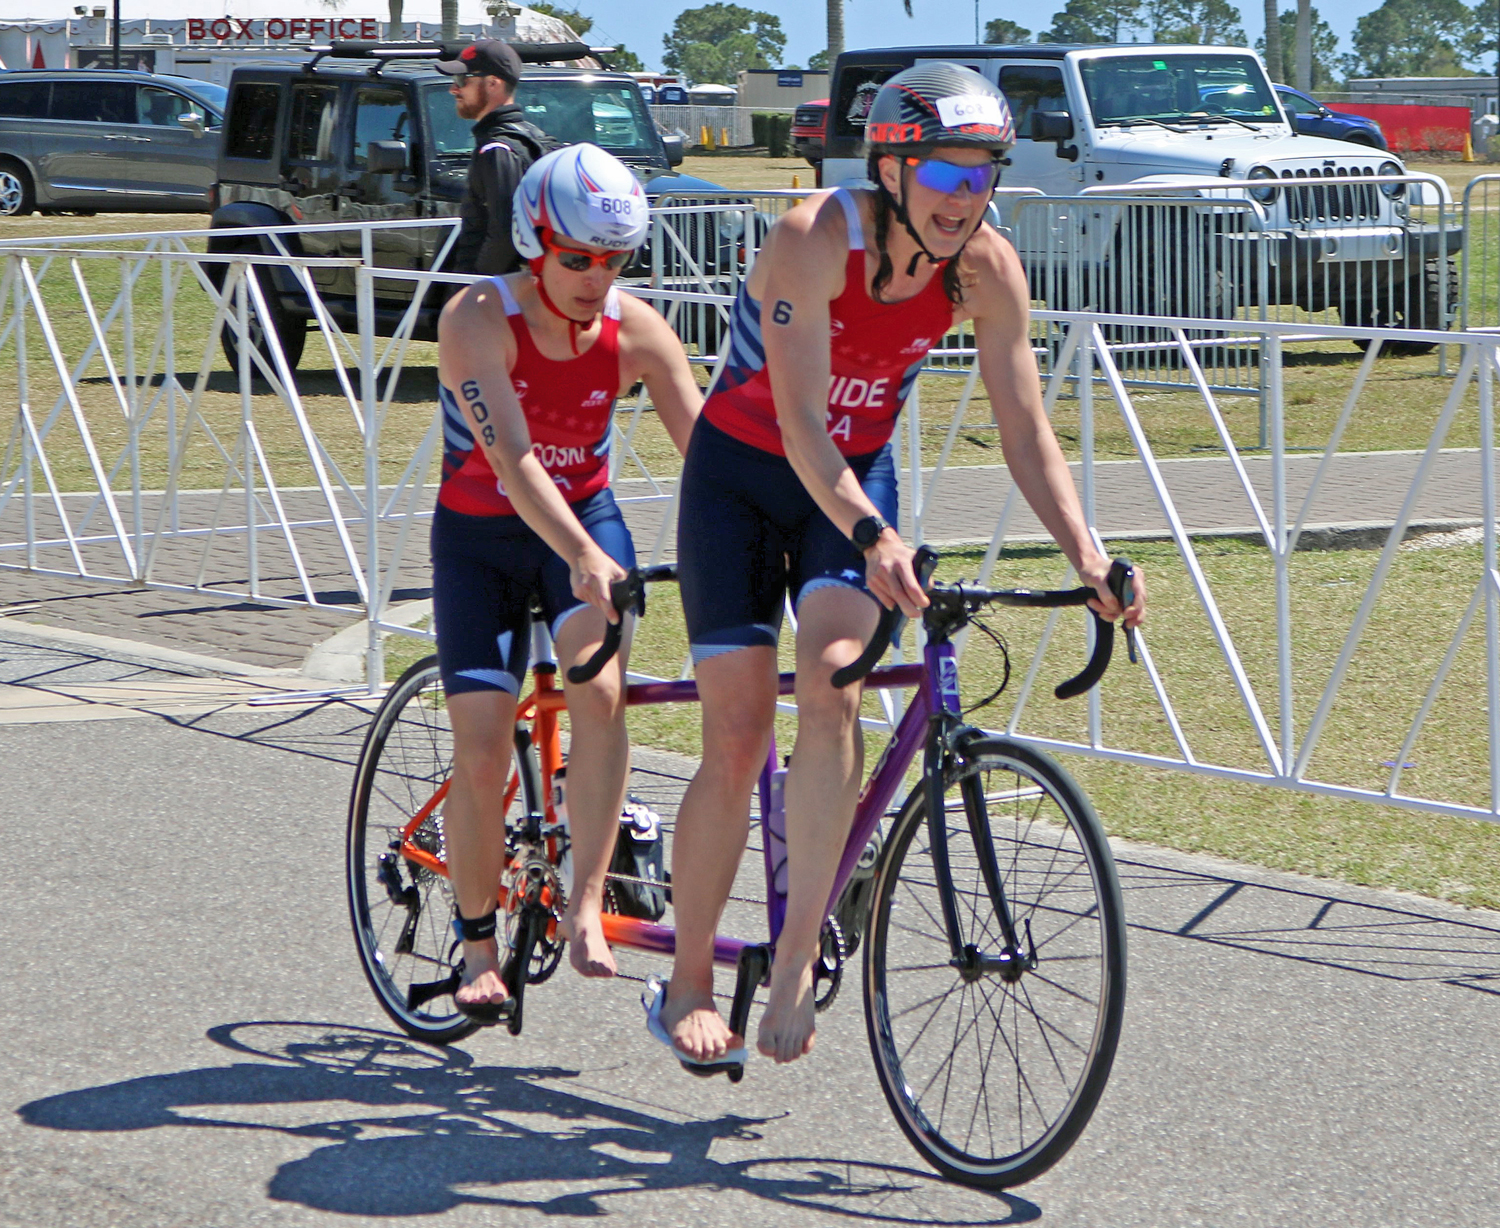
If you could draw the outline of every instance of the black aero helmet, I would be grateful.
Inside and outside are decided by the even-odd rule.
[[[885,81],[869,108],[864,137],[871,151],[913,145],[981,148],[999,153],[1009,149],[1015,142],[1014,122],[1005,96],[977,71],[951,62],[935,62],[908,68]]]
[[[891,193],[880,177],[879,160],[887,154],[919,156],[939,147],[982,149],[998,160],[1015,142],[1014,122],[1005,96],[978,72],[955,63],[940,61],[909,68],[884,81],[870,106],[865,129],[869,178],[877,190],[876,243],[881,264],[871,289],[878,295],[891,276],[891,265],[885,242],[887,209],[901,224],[917,245],[906,272],[910,277],[923,257],[935,265],[944,261],[930,252],[909,219],[906,198],[906,177],[903,169],[899,193]],[[957,294],[953,262],[952,257],[944,285],[951,283],[950,299]]]

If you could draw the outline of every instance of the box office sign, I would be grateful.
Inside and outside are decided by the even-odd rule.
[[[188,43],[270,42],[313,39],[355,39],[376,40],[380,39],[379,19],[340,16],[325,17],[255,18],[220,17],[216,18],[188,18],[186,22]]]

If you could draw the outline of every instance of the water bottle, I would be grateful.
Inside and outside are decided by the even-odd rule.
[[[553,774],[553,807],[555,822],[551,831],[557,842],[558,854],[557,872],[565,897],[570,899],[573,893],[574,875],[568,817],[565,798],[566,782],[566,766],[560,768]]]
[[[788,770],[784,767],[773,770],[770,779],[770,801],[766,827],[769,841],[773,888],[777,895],[786,897],[788,889],[788,853],[786,841],[785,784]]]

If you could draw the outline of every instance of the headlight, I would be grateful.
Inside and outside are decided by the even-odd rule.
[[[1248,190],[1251,197],[1259,203],[1268,204],[1275,200],[1276,194],[1276,188],[1271,186],[1259,187],[1251,186]],[[1275,181],[1277,177],[1272,169],[1263,165],[1259,165],[1252,168],[1247,175],[1247,180],[1254,181],[1268,180]]]
[[[720,215],[718,226],[718,231],[721,239],[730,242],[739,240],[745,232],[744,214],[740,212],[727,212]]]
[[[1405,193],[1407,184],[1401,183],[1380,183],[1379,188],[1387,197],[1394,198],[1400,197]],[[1400,175],[1404,173],[1403,168],[1390,160],[1381,164],[1378,169],[1377,174],[1381,176],[1392,175]]]

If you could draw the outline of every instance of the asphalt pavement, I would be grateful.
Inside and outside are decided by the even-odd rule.
[[[1044,1224],[1116,1228],[1191,1225],[1498,1225],[1500,1154],[1500,915],[1117,842],[1131,942],[1126,1025],[1113,1076],[1088,1131],[1056,1169],[1017,1191],[991,1196],[946,1183],[924,1167],[894,1125],[872,1074],[854,972],[821,1025],[815,1055],[787,1069],[754,1060],[742,1084],[691,1079],[646,1035],[637,999],[647,960],[629,955],[618,981],[588,984],[564,971],[534,992],[521,1038],[491,1029],[445,1051],[417,1045],[393,1030],[364,983],[348,928],[342,874],[344,810],[367,710],[348,702],[248,705],[292,680],[204,657],[55,637],[0,621],[0,791],[6,852],[0,1046],[6,1114],[0,1120],[0,1225],[21,1226],[452,1224]],[[670,819],[691,763],[643,754],[633,784]]]

